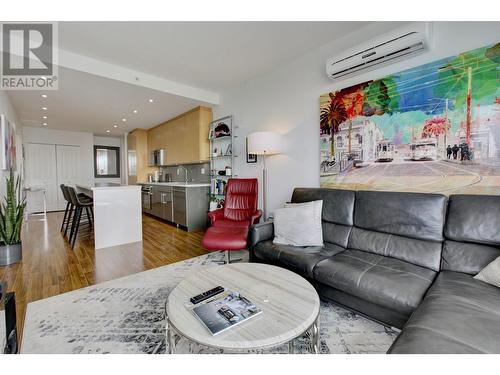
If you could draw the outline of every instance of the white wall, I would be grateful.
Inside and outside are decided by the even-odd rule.
[[[22,155],[22,128],[19,124],[18,117],[14,108],[13,107],[9,98],[5,92],[0,90],[0,114],[5,115],[8,120],[15,125],[16,137],[17,165],[17,171],[22,173],[23,164]],[[6,189],[5,184],[5,178],[9,172],[0,170],[0,201],[3,202],[4,197]]]
[[[126,176],[127,172],[126,167],[126,154],[125,137],[112,137],[94,136],[94,145],[118,147],[120,147],[120,178],[95,178],[96,183],[119,183],[126,184]]]
[[[461,52],[497,42],[500,34],[500,22],[434,22],[434,41],[432,50],[416,57],[347,79],[335,85],[326,75],[325,70],[326,59],[378,35],[400,26],[390,23],[379,22],[370,25],[356,32],[310,52],[298,59],[281,66],[236,88],[223,93],[220,107],[215,107],[214,114],[215,118],[230,114],[234,115],[235,124],[240,127],[238,131],[239,136],[234,149],[236,154],[240,155],[236,162],[235,173],[244,177],[261,177],[262,163],[247,164],[245,160],[245,136],[254,131],[271,130],[281,133],[283,137],[284,154],[268,157],[268,207],[270,211],[281,206],[290,198],[294,187],[319,187],[319,98],[322,94],[369,80],[378,78]]]
[[[79,146],[80,148],[80,164],[79,179],[78,183],[86,185],[94,184],[93,150],[94,138],[92,133],[84,132],[78,132],[32,127],[23,127],[23,143],[40,143]]]

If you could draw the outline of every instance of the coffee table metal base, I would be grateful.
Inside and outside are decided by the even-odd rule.
[[[282,346],[287,345],[289,354],[295,354],[294,344],[297,339],[304,337],[309,340],[309,352],[312,354],[319,354],[320,346],[319,314],[317,318],[314,322],[307,330],[293,339],[285,343],[281,343],[270,347],[258,348],[251,348],[243,350],[238,348],[236,349],[211,347],[191,340],[180,333],[169,321],[168,316],[166,316],[166,332],[168,347],[168,354],[175,354],[177,345],[181,338],[183,338],[188,341],[189,352],[193,353],[193,345],[210,348],[215,350],[222,354],[225,353],[264,353],[265,350],[268,350]]]

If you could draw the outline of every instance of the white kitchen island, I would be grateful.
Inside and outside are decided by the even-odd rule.
[[[141,191],[140,186],[134,185],[124,185],[109,183],[97,183],[91,186],[75,185],[80,192],[93,197],[94,223],[94,234],[95,250],[129,243],[142,242],[142,224]]]

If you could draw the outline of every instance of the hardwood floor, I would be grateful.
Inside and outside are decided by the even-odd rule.
[[[23,251],[23,261],[17,264],[0,268],[0,279],[8,284],[8,291],[15,291],[16,297],[19,338],[21,341],[26,305],[30,302],[60,294],[91,285],[146,270],[173,263],[204,254],[208,252],[201,245],[203,231],[188,232],[143,214],[143,244],[120,246],[95,251],[90,229],[81,230],[73,251],[59,230],[64,213],[57,212],[47,214],[47,221],[36,221],[32,219],[25,222],[22,235]]]

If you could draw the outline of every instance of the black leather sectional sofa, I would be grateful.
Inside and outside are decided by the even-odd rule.
[[[273,244],[273,223],[267,222],[253,226],[250,231],[250,261],[264,262],[288,268],[306,277],[314,284],[322,298],[329,300],[390,326],[403,329],[388,353],[500,353],[500,288],[473,279],[474,275],[500,255],[500,196],[452,195],[448,198],[444,195],[432,194],[296,188],[291,199],[295,203],[323,200],[322,220],[324,247],[298,247]]]

